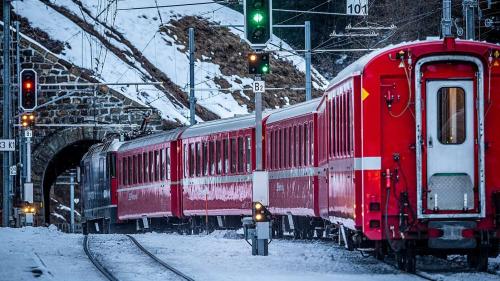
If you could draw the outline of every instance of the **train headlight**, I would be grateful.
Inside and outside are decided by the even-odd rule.
[[[261,221],[263,218],[264,217],[260,214],[256,214],[255,218],[257,222],[258,221]]]

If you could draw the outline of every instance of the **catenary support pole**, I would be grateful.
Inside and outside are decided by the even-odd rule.
[[[10,72],[10,0],[3,0],[3,78],[3,139],[11,139],[10,117],[11,107],[10,91],[11,81]],[[9,226],[10,212],[10,201],[11,179],[9,167],[12,152],[3,152],[3,205],[2,220],[4,228]]]
[[[443,5],[442,22],[441,20],[442,28],[442,37],[447,37],[452,35],[451,28],[452,28],[451,9],[451,0],[443,0]]]
[[[474,13],[475,9],[477,6],[477,1],[475,0],[463,0],[463,12],[465,19],[466,32],[466,36],[465,38],[469,40],[474,40],[475,38],[475,22]]]
[[[194,75],[195,71],[194,72],[195,62],[194,64],[195,58],[195,37],[194,28],[189,28],[189,46],[190,74],[190,96],[189,100],[190,106],[190,124],[191,126],[196,124],[195,115],[195,108],[196,104],[195,91],[194,89],[195,85],[195,79]]]
[[[306,72],[306,101],[308,101],[312,99],[312,95],[311,91],[312,89],[311,74],[311,25],[310,21],[306,21],[304,27],[305,25],[305,47],[306,53],[305,51]]]
[[[74,233],[75,231],[75,218],[74,214],[75,210],[74,201],[74,196],[75,182],[74,180],[75,174],[72,170],[71,172],[70,175],[70,210],[71,208],[70,215],[70,227],[71,233]]]
[[[20,73],[21,69],[20,68],[20,22],[15,20],[14,26],[15,24],[16,34],[16,73],[17,81],[21,80],[20,79]],[[18,143],[18,163],[24,163],[23,158],[23,132],[20,128],[18,131],[17,129],[18,135],[17,139]],[[23,189],[23,185],[24,169],[20,166],[19,173],[19,193],[22,199]],[[17,96],[20,97],[21,93],[21,87],[18,87]],[[18,123],[21,124],[21,115],[18,118]],[[14,109],[17,109],[19,107],[13,106]]]

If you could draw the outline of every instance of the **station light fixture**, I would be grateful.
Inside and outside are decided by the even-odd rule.
[[[252,212],[253,216],[253,220],[256,222],[268,222],[272,219],[272,215],[271,214],[268,210],[262,203],[258,202],[254,202],[253,205]]]
[[[249,74],[264,75],[269,74],[270,72],[270,57],[269,53],[262,52],[260,53],[250,53],[248,56],[248,66]]]
[[[245,37],[251,45],[255,48],[263,48],[268,42],[271,38],[272,32],[272,0],[245,0],[244,3],[245,25]]]
[[[19,100],[20,98],[20,107],[25,111],[32,111],[36,108],[37,104],[37,73],[32,69],[25,69],[21,71],[20,78],[20,84],[21,88],[20,95]]]

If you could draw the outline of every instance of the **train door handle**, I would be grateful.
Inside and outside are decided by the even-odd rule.
[[[433,147],[433,139],[431,135],[429,138],[428,145],[428,147],[431,148]]]

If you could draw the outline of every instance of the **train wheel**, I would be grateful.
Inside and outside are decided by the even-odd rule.
[[[407,269],[406,268],[406,262],[407,264],[406,257],[406,251],[404,250],[400,250],[400,251],[395,253],[396,260],[398,269],[403,270]]]
[[[315,230],[316,234],[316,238],[320,239],[323,238],[324,233],[324,229],[317,229]]]
[[[415,250],[413,247],[413,243],[411,243],[409,248],[406,251],[406,266],[405,270],[410,273],[415,273],[416,271],[416,255]]]
[[[375,245],[375,250],[374,254],[376,259],[383,261],[385,258],[385,253],[384,246],[382,241],[377,241]]]
[[[476,268],[478,264],[478,260],[477,255],[476,253],[471,253],[467,255],[467,261],[468,267],[474,269]]]
[[[477,258],[478,262],[477,263],[477,267],[476,267],[478,271],[486,272],[488,269],[488,248],[486,247],[481,247],[478,254]]]

